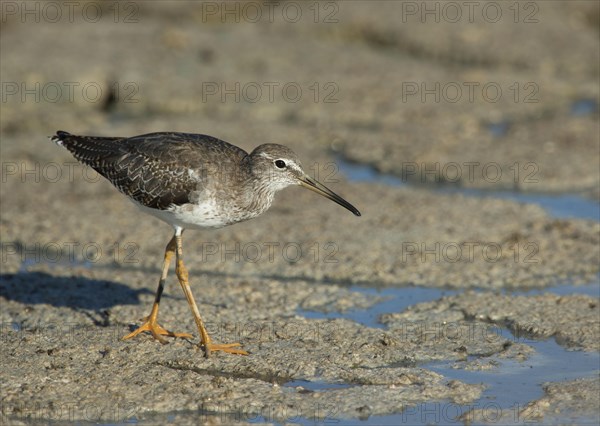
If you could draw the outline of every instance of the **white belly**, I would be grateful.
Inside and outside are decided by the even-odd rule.
[[[207,201],[200,204],[188,204],[181,206],[175,206],[166,210],[160,210],[146,207],[138,203],[135,203],[141,210],[158,218],[174,226],[178,226],[185,229],[214,228],[220,228],[233,223],[229,218],[219,214],[219,210],[214,202]]]

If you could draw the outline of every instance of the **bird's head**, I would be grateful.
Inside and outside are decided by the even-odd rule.
[[[356,208],[322,184],[305,173],[297,156],[292,150],[282,145],[274,144],[264,144],[259,146],[250,154],[248,159],[253,176],[260,182],[260,186],[273,193],[292,185],[299,185],[311,190],[333,201],[347,209],[357,216],[360,216],[360,212]]]

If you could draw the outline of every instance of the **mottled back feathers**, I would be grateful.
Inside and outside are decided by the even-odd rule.
[[[193,202],[190,198],[204,190],[213,190],[207,186],[228,179],[237,179],[236,172],[240,163],[247,155],[245,151],[224,141],[206,135],[164,132],[147,134],[129,138],[77,136],[60,131],[51,139],[69,150],[78,161],[90,166],[107,179],[123,193],[146,207],[163,210],[173,206],[178,206]],[[220,179],[207,179],[216,174],[220,174]]]

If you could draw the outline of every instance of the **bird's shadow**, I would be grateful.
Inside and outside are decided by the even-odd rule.
[[[140,305],[140,295],[155,294],[149,288],[133,289],[123,284],[106,280],[99,280],[75,276],[56,276],[41,272],[28,272],[24,271],[13,274],[0,274],[0,297],[8,301],[14,301],[27,305],[45,304],[57,307],[65,307],[81,312],[92,319],[96,325],[107,325],[105,318],[109,309],[118,305]],[[261,278],[285,281],[303,281],[324,283],[323,281],[308,277],[295,277],[275,275],[262,275]],[[241,279],[253,278],[244,275],[204,270],[200,269],[197,273],[201,275],[220,277],[233,276]],[[350,285],[344,280],[326,282],[330,284]],[[164,294],[163,297],[178,299],[182,297]],[[103,319],[97,320],[98,316]]]
[[[66,307],[76,310],[82,310],[102,311],[117,305],[130,304],[136,305],[140,304],[139,295],[152,292],[147,289],[136,290],[122,284],[105,280],[98,280],[73,276],[55,276],[40,272],[21,272],[14,274],[0,274],[0,296],[8,300],[16,301],[27,305],[48,304],[57,307]]]

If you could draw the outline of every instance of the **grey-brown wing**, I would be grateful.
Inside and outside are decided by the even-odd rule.
[[[201,190],[210,183],[209,178],[215,179],[215,173],[228,169],[235,169],[241,160],[247,153],[241,149],[221,140],[205,135],[178,133],[154,133],[127,138],[108,138],[71,135],[65,132],[58,132],[53,140],[67,148],[78,160],[92,167],[122,192],[148,208],[165,209],[172,205],[180,205],[188,203],[192,194]]]

